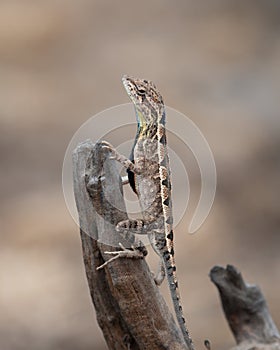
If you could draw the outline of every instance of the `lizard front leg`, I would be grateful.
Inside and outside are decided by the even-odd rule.
[[[110,159],[112,159],[116,160],[122,164],[125,168],[131,171],[136,174],[138,174],[142,171],[140,169],[136,167],[136,166],[133,162],[123,155],[120,154],[110,143],[106,141],[102,141],[102,148],[107,149],[111,154]]]

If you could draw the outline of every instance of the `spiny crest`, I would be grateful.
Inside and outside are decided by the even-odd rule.
[[[164,106],[163,99],[153,82],[147,80],[134,78],[125,75],[122,79],[123,84],[129,96],[136,108],[137,113],[141,115],[137,116],[140,117],[140,123],[144,124],[148,124],[159,123],[160,121],[164,123]]]

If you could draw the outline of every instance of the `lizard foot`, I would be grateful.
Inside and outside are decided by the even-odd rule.
[[[110,255],[114,255],[114,256],[103,264],[97,267],[96,270],[100,270],[113,261],[119,258],[141,259],[148,254],[145,247],[141,245],[138,247],[132,247],[132,250],[124,247],[120,242],[119,244],[122,250],[118,251],[113,251],[111,252],[107,251],[103,253]]]

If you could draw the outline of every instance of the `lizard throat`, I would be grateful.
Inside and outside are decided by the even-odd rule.
[[[160,125],[164,125],[165,119],[164,112],[163,115],[151,114],[149,120],[147,120],[144,116],[142,112],[136,109],[136,113],[138,128],[138,136],[139,138],[143,138],[148,137],[152,139],[156,136],[157,132],[158,129]]]

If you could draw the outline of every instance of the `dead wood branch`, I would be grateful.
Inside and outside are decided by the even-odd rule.
[[[220,296],[225,316],[232,331],[239,348],[245,349],[249,349],[253,348],[258,349],[268,348],[273,349],[280,349],[280,334],[270,315],[265,299],[259,287],[245,283],[242,276],[234,266],[229,265],[225,268],[216,266],[210,271],[210,277],[212,281],[218,289]]]

